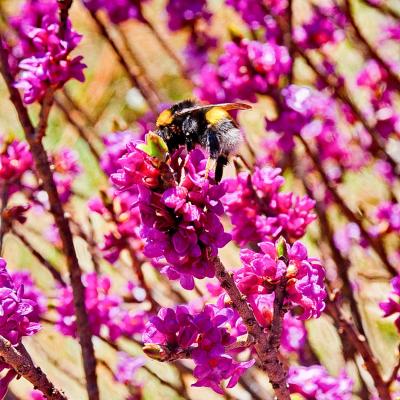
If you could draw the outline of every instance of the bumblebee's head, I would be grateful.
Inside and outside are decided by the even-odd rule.
[[[171,125],[174,119],[174,117],[172,112],[170,109],[166,109],[160,113],[156,121],[156,124],[157,128],[163,128],[169,126],[167,125]]]

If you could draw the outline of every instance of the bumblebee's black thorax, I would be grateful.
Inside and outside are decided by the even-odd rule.
[[[186,145],[190,151],[196,144],[200,144],[199,138],[207,128],[207,123],[205,119],[205,112],[202,110],[197,110],[190,113],[189,114],[179,115],[180,111],[196,106],[195,102],[191,100],[185,100],[174,105],[161,113],[157,121],[158,133],[165,141],[170,151],[177,149],[181,145]]]

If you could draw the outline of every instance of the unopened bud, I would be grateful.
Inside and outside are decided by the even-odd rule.
[[[147,356],[151,358],[159,361],[163,361],[167,358],[167,354],[163,348],[163,347],[157,344],[149,343],[150,344],[145,344],[143,347],[143,351]]]

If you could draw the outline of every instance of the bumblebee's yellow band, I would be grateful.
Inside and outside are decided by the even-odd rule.
[[[214,107],[207,111],[205,115],[206,120],[209,124],[214,125],[222,120],[227,118],[230,119],[230,116],[227,111],[219,107]]]

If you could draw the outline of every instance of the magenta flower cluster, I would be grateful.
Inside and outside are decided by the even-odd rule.
[[[111,279],[106,276],[99,276],[95,273],[88,273],[83,276],[83,283],[85,287],[85,302],[88,313],[90,327],[93,335],[100,336],[103,334],[113,341],[124,335],[131,336],[142,332],[146,321],[146,315],[142,312],[134,312],[125,307],[122,296],[111,293]],[[56,309],[58,316],[56,323],[57,329],[63,334],[69,336],[76,337],[76,319],[74,309],[72,289],[70,286],[65,288],[59,288],[58,297],[58,302]]]
[[[71,150],[67,148],[61,148],[61,149],[53,153],[51,159],[54,170],[53,176],[61,202],[66,203],[70,198],[72,194],[72,186],[75,179],[81,172],[81,168],[79,164],[77,154]]]
[[[25,142],[21,142],[17,140],[14,140],[10,143],[6,143],[0,155],[0,181],[6,181],[10,187],[10,191],[13,192],[18,191],[21,185],[20,181],[24,173],[32,169],[33,163],[33,159],[28,146]]]
[[[341,41],[345,38],[344,28],[347,21],[345,16],[338,5],[328,5],[326,6],[316,6],[313,8],[313,12],[309,20],[304,24],[295,28],[293,34],[294,40],[304,48],[307,49],[318,49],[327,44],[335,44]]]
[[[350,400],[353,398],[352,393],[353,381],[349,378],[345,372],[341,372],[338,377],[334,377],[330,376],[325,368],[319,365],[312,365],[308,367],[300,366],[290,366],[288,382],[291,393],[295,393],[300,395],[307,399],[324,400]]]
[[[70,53],[76,48],[81,39],[81,35],[72,30],[69,20],[64,35],[61,34],[57,14],[57,1],[48,1],[42,2],[28,1],[22,9],[19,16],[13,18],[12,23],[19,35],[19,43],[16,49],[12,50],[12,55],[17,57],[18,65],[18,75],[15,86],[23,91],[25,103],[29,104],[42,100],[47,90],[61,88],[69,79],[76,79],[82,82],[84,78],[83,71],[85,67],[81,56],[71,57]]]
[[[197,95],[203,100],[214,103],[239,99],[252,101],[256,101],[256,94],[267,94],[278,86],[281,81],[289,71],[291,66],[291,60],[287,48],[271,42],[264,43],[253,40],[242,39],[240,42],[229,42],[225,44],[225,50],[219,59],[217,66],[210,65],[206,65],[198,78]]]
[[[7,182],[9,196],[17,192],[22,191],[35,207],[40,203],[47,209],[47,198],[41,197],[42,188],[36,179],[34,179],[33,160],[28,144],[17,140],[10,141],[3,144],[3,149],[0,155],[0,181]],[[64,203],[68,202],[73,192],[72,187],[76,177],[81,173],[81,170],[76,153],[68,148],[62,148],[53,152],[49,158],[54,172],[53,176],[61,201]],[[23,209],[18,210],[23,212]]]
[[[223,207],[220,200],[224,193],[223,186],[214,184],[211,178],[205,179],[206,158],[200,150],[194,150],[190,152],[182,169],[182,164],[185,159],[179,151],[173,156],[172,170],[167,172],[171,176],[166,187],[162,183],[161,171],[154,166],[152,158],[132,144],[129,144],[127,153],[120,160],[121,170],[112,176],[113,182],[120,188],[131,188],[133,184],[138,184],[139,198],[138,202],[142,223],[141,234],[145,242],[144,255],[161,262],[164,260],[166,264],[162,271],[167,274],[170,279],[179,279],[182,286],[189,290],[194,288],[194,278],[213,277],[215,273],[211,259],[217,255],[218,249],[224,247],[232,237],[226,233],[218,217],[223,213]],[[182,179],[178,182],[173,178],[173,174],[183,173]]]
[[[206,0],[169,0],[166,6],[166,10],[168,14],[168,26],[170,30],[175,31],[179,30],[183,28],[190,28],[198,19],[209,20],[212,14],[207,10],[207,4]]]
[[[358,86],[367,90],[370,105],[370,109],[366,109],[366,114],[370,118],[375,120],[375,128],[386,141],[393,133],[397,138],[400,137],[400,114],[396,107],[396,96],[397,88],[389,81],[387,70],[382,67],[377,61],[371,59],[367,61],[358,74],[356,82]]]
[[[273,293],[276,287],[283,279],[286,280],[286,295],[285,299],[290,306],[300,308],[299,319],[307,319],[320,316],[325,307],[325,301],[326,293],[324,285],[325,272],[319,260],[315,258],[309,258],[306,247],[299,242],[295,242],[292,246],[287,245],[287,260],[282,259],[278,256],[278,252],[275,244],[271,242],[262,242],[257,245],[261,248],[262,254],[249,249],[245,249],[241,250],[240,256],[243,266],[235,272],[235,280],[242,293],[252,298],[251,302],[253,306],[258,307],[256,296]]]
[[[400,232],[400,204],[387,201],[387,202],[380,203],[376,211],[376,217],[378,221],[386,225],[385,227],[387,232],[391,232],[398,233]]]
[[[400,276],[397,276],[391,280],[392,291],[391,295],[387,300],[380,303],[380,307],[384,312],[384,317],[388,317],[396,314],[395,325],[400,333]]]
[[[142,1],[144,4],[145,0],[115,0],[111,1],[107,0],[84,0],[84,3],[87,8],[93,12],[96,12],[102,9],[106,12],[108,16],[113,23],[118,24],[130,19],[135,19],[143,22],[144,20],[142,9]]]
[[[243,362],[236,361],[229,351],[229,346],[235,342],[236,338],[228,328],[234,311],[225,308],[220,310],[215,306],[207,305],[199,312],[193,312],[186,306],[180,305],[174,310],[170,308],[162,308],[157,315],[150,320],[143,335],[143,343],[148,344],[155,344],[166,346],[170,351],[180,353],[188,353],[195,363],[194,376],[197,380],[192,386],[208,386],[218,393],[223,394],[221,383],[228,379],[227,388],[235,386],[240,376],[250,367],[254,364],[255,360],[251,360]]]
[[[144,245],[140,235],[140,221],[139,209],[131,206],[137,202],[137,195],[128,191],[117,193],[114,191],[111,195],[110,204],[111,210],[106,207],[101,198],[92,198],[88,204],[90,210],[99,214],[106,219],[116,223],[116,229],[109,232],[104,235],[103,243],[99,246],[105,259],[111,263],[115,263],[119,258],[122,251],[128,247],[135,252],[137,258],[141,255]]]
[[[17,347],[20,343],[23,336],[30,336],[36,333],[40,330],[39,318],[39,312],[40,306],[32,299],[38,296],[32,296],[32,292],[26,297],[24,291],[24,278],[17,276],[16,283],[7,271],[7,264],[5,260],[0,257],[0,335],[11,342],[12,345]],[[17,372],[9,367],[3,360],[0,364],[0,371],[8,370],[7,372],[0,380],[0,398],[4,397],[6,393],[8,385],[13,378],[17,376]]]
[[[286,10],[288,4],[287,0],[267,0],[260,2],[249,0],[225,0],[226,4],[236,10],[243,20],[251,29],[266,28],[267,30],[267,37],[271,38],[271,24],[273,24],[273,30],[277,29],[276,25],[276,21],[273,20],[270,14],[271,11],[275,15],[282,15]]]
[[[265,240],[275,240],[281,235],[290,240],[297,240],[303,236],[308,226],[316,217],[313,211],[315,202],[306,196],[300,197],[290,193],[279,192],[285,180],[280,174],[281,170],[277,168],[265,167],[261,168],[256,167],[253,173],[241,172],[236,178],[226,179],[224,182],[226,193],[222,199],[227,214],[230,218],[233,226],[232,237],[238,244],[242,245],[252,242],[256,243]]]
[[[29,300],[33,308],[32,313],[31,311],[32,320],[37,321],[44,315],[47,310],[47,299],[41,291],[37,287],[30,273],[27,271],[21,270],[23,271],[15,271],[10,274],[15,287],[24,287],[23,298]]]

